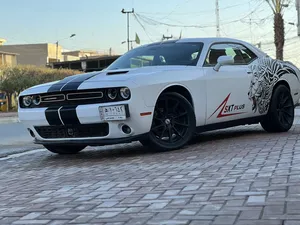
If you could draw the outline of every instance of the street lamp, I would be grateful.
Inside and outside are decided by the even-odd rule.
[[[129,41],[124,41],[120,43],[122,44],[127,43],[125,42],[131,43],[131,49],[133,49],[133,47],[132,43],[137,41],[133,40],[127,40]]]
[[[77,35],[75,34],[71,34],[69,37],[62,39],[58,41],[56,41],[56,61],[58,61],[58,45],[59,41],[65,40],[66,39],[71,38]]]

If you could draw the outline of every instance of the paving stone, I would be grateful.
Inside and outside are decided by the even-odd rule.
[[[259,210],[248,210],[242,211],[241,216],[240,214],[239,220],[256,220],[260,218],[262,210],[262,208]]]
[[[284,224],[282,225],[299,225],[300,224],[300,220],[288,220],[284,221]]]
[[[220,224],[224,225],[228,224],[229,225],[234,224],[235,220],[236,220],[236,216],[217,216],[213,223],[213,224],[217,224],[221,225]]]
[[[250,196],[248,199],[247,204],[255,204],[264,203],[265,201],[265,196]]]
[[[204,133],[183,149],[176,151],[153,154],[137,143],[88,148],[77,156],[57,156],[47,152],[41,152],[1,161],[0,168],[0,224],[96,224],[101,225],[174,224],[204,225],[208,224],[261,225],[289,225],[300,224],[300,190],[298,186],[300,179],[300,125],[296,125],[287,133],[274,134],[265,133],[259,125],[250,125]]]
[[[244,204],[245,200],[243,199],[241,200],[231,200],[227,201],[226,206],[242,206]]]
[[[282,215],[284,212],[284,207],[286,206],[282,205],[273,205],[269,206],[265,206],[264,209],[264,216],[269,215]]]
[[[240,220],[234,225],[282,225],[283,221],[281,220],[251,220],[251,222],[248,220]]]

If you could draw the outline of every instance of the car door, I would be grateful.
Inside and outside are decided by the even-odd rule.
[[[205,62],[203,66],[206,80],[207,100],[206,124],[210,124],[235,120],[251,117],[253,115],[252,110],[252,104],[248,97],[248,93],[252,76],[249,70],[249,64],[257,58],[256,55],[244,46],[236,43],[216,43],[211,46]],[[234,59],[233,64],[221,66],[217,72],[214,67],[217,63],[218,58],[223,55],[230,56]]]

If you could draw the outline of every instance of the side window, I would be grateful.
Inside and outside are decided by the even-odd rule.
[[[213,66],[217,64],[217,61],[219,57],[224,55],[233,57],[234,61],[234,65],[245,65],[249,63],[254,60],[257,56],[247,48],[244,46],[239,44],[231,43],[223,43],[221,44],[216,44],[212,45],[205,61],[205,66]]]

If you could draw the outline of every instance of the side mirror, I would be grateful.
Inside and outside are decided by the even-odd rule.
[[[220,71],[219,70],[221,66],[234,64],[234,60],[233,57],[229,56],[220,56],[217,61],[218,63],[214,66],[214,70],[216,71]]]

